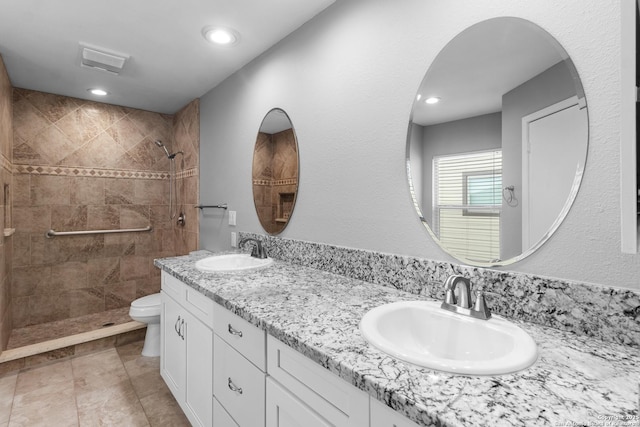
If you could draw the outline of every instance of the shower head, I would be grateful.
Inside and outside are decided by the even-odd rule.
[[[159,147],[163,149],[169,159],[173,158],[172,157],[165,145],[159,140],[155,140],[154,143]]]

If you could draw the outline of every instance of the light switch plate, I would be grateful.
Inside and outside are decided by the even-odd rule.
[[[232,226],[236,226],[236,211],[229,211],[229,225]]]
[[[231,246],[233,247],[237,247],[237,236],[236,232],[231,232]]]

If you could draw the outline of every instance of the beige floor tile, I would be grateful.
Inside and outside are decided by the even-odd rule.
[[[127,345],[60,361],[0,377],[0,427],[47,427],[140,426],[189,426],[189,422],[160,376],[159,358],[141,357],[142,340]]]
[[[127,373],[115,349],[110,349],[102,352],[89,354],[72,359],[71,363],[73,368],[73,377],[77,394],[94,391],[114,385],[124,381],[128,381]]]
[[[68,359],[64,361],[56,362],[38,367],[21,371],[18,375],[15,392],[16,395],[25,394],[35,390],[62,382],[65,383],[73,379],[71,363]]]
[[[9,420],[9,416],[11,412],[18,374],[14,373],[6,376],[0,377],[0,427],[7,424]]]
[[[142,404],[151,427],[187,427],[191,425],[188,420],[166,386],[162,390],[140,399],[140,403]]]
[[[142,407],[129,380],[127,379],[118,383],[101,389],[77,394],[76,398],[80,425],[85,426],[149,426],[146,416]]]
[[[166,387],[164,380],[160,376],[159,372],[151,371],[153,372],[148,372],[138,375],[130,377],[130,380],[139,399],[143,398],[151,394],[156,393]]]
[[[9,421],[10,427],[19,426],[41,426],[50,425],[61,426],[78,426],[78,416],[77,412],[73,386],[73,381],[70,379],[65,381],[60,381],[36,388],[24,393],[14,395],[12,410]],[[20,374],[18,378],[18,383],[20,380]]]

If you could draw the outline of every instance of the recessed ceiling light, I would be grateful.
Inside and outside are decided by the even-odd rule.
[[[417,102],[418,100],[419,102],[422,97],[422,96],[421,94],[417,94],[416,98]]]
[[[239,41],[239,36],[237,32],[231,29],[222,27],[212,27],[211,26],[203,28],[202,33],[206,40],[216,44],[226,46],[230,46],[235,44]]]
[[[108,92],[102,89],[97,88],[93,88],[91,89],[87,89],[88,91],[94,95],[101,96],[105,96],[109,93]]]
[[[440,98],[438,97],[430,97],[425,100],[425,103],[430,104],[435,104],[439,102],[440,100]]]

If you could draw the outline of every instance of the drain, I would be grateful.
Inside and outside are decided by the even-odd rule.
[[[109,322],[105,323],[101,326],[103,327],[107,327],[115,325],[115,323],[113,322]]]

